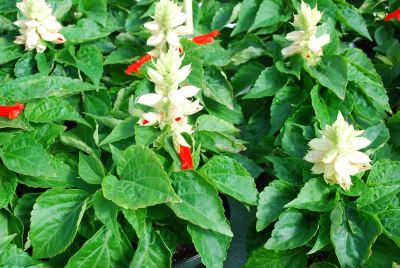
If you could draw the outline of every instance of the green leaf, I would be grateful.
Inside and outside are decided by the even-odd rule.
[[[323,86],[328,88],[336,94],[339,99],[344,100],[346,91],[346,87],[348,82],[347,64],[344,58],[340,56],[334,55],[328,55],[323,57],[321,61],[314,67],[310,67],[306,68],[307,72],[314,78]]]
[[[117,64],[129,64],[133,63],[135,59],[139,56],[140,56],[140,52],[136,50],[131,47],[121,47],[110,53],[106,58],[104,62],[104,65]]]
[[[122,211],[127,221],[132,225],[139,238],[143,232],[145,228],[146,222],[147,210],[146,208],[144,209],[138,209],[134,210],[126,209],[122,209]]]
[[[15,244],[11,244],[10,241],[16,236],[14,235],[10,236],[2,237],[0,239],[0,265],[3,267],[46,267],[45,265],[38,261],[33,259],[28,253],[19,248]]]
[[[291,17],[288,15],[282,15],[284,14],[282,10],[282,4],[280,0],[263,0],[259,7],[253,24],[249,30],[250,31],[252,31],[259,28],[271,26],[276,24],[279,22],[288,20]]]
[[[112,268],[127,267],[133,254],[133,251],[127,238],[122,239],[118,236],[114,235],[112,231],[103,226],[88,240],[83,245],[69,260],[65,268],[72,268],[78,267],[83,268],[96,268],[107,267]]]
[[[339,4],[337,5],[339,13],[338,19],[348,28],[352,29],[361,35],[372,41],[372,39],[368,31],[367,26],[365,21],[359,12],[356,8],[350,5]]]
[[[226,259],[227,253],[228,248],[231,241],[231,237],[209,230],[204,229],[192,224],[188,224],[187,229],[191,237],[195,247],[201,256],[201,260],[206,267],[223,267],[223,263]]]
[[[273,134],[279,130],[284,124],[286,120],[290,115],[294,113],[294,112],[300,104],[306,100],[308,96],[304,90],[294,87],[284,87],[279,89],[275,96],[274,96],[270,110],[271,125],[270,134]]]
[[[206,131],[219,132],[229,134],[233,134],[238,133],[241,131],[240,130],[236,128],[233,124],[211,115],[204,114],[204,115],[199,116],[196,121],[197,126],[195,130],[202,130]]]
[[[123,208],[136,209],[163,203],[180,201],[175,193],[159,159],[151,150],[140,146],[131,146],[122,153],[118,162],[117,169],[120,180],[111,175],[104,178],[102,185],[105,198],[112,201]]]
[[[24,246],[23,240],[24,236],[24,227],[20,219],[17,217],[7,209],[0,209],[0,237],[16,234],[15,239],[15,243],[19,248],[23,248]]]
[[[73,25],[62,28],[60,32],[65,35],[66,39],[70,42],[75,43],[83,43],[94,40],[104,37],[108,36],[111,32],[109,30],[101,27],[95,22],[91,19],[87,18],[78,20],[77,25]]]
[[[226,152],[237,153],[246,149],[242,141],[235,138],[233,136],[218,132],[201,130],[195,132],[195,137],[196,143],[201,144],[202,148],[218,153]]]
[[[360,210],[377,213],[387,208],[387,207],[392,201],[400,191],[400,185],[395,185],[391,186],[379,186],[371,188],[363,192],[361,196],[357,200],[357,206]]]
[[[232,33],[231,32],[231,36],[234,36],[240,33],[245,32],[250,28],[253,23],[257,13],[260,1],[261,0],[244,0],[241,5],[241,7],[238,16],[238,20],[236,25]]]
[[[10,101],[20,101],[22,102],[54,96],[59,97],[68,96],[95,89],[95,87],[89,84],[76,79],[72,79],[67,77],[55,76],[44,76],[40,74],[18,78],[10,81],[0,83],[0,98],[4,98]]]
[[[171,177],[173,186],[179,196],[183,201],[179,203],[169,203],[167,204],[175,213],[179,218],[186,220],[205,229],[209,229],[222,234],[230,236],[233,235],[227,221],[224,216],[224,210],[222,206],[222,202],[218,196],[217,190],[200,175],[196,172],[188,170],[184,171],[173,173]]]
[[[383,229],[384,233],[396,243],[399,248],[400,246],[400,209],[390,209],[385,211],[384,211],[378,215],[378,216],[383,227]]]
[[[144,225],[141,234],[140,234],[138,247],[135,252],[135,254],[129,267],[132,268],[140,267],[153,268],[166,268],[171,267],[171,253],[159,234],[153,229],[151,225],[151,221],[147,220]]]
[[[86,155],[80,152],[79,153],[79,165],[78,167],[79,175],[82,179],[91,184],[101,184],[102,181],[105,176],[105,172],[104,167],[101,161],[94,154],[90,155]]]
[[[75,189],[63,189],[58,188],[45,191],[37,200],[32,211],[30,235],[31,242],[33,249],[33,256],[36,258],[44,258],[54,256],[64,251],[72,242],[77,232],[81,220],[86,208],[86,203],[87,193],[83,191]]]
[[[310,168],[310,164],[304,160],[299,158],[294,158],[288,157],[284,158],[273,156],[269,156],[265,158],[272,163],[275,174],[277,178],[282,179],[294,185],[303,185],[303,170],[306,170]]]
[[[400,185],[400,161],[386,160],[382,160],[375,163],[372,167],[370,171],[369,175],[367,179],[367,184],[369,187],[384,186],[395,186]]]
[[[378,124],[370,127],[366,129],[365,130],[362,136],[370,140],[371,144],[367,147],[363,149],[364,152],[370,155],[374,153],[386,144],[390,137],[390,135],[389,131],[383,123]]]
[[[104,26],[106,26],[107,20],[107,0],[79,0],[79,10],[90,18]]]
[[[284,209],[284,206],[292,200],[296,196],[296,192],[293,186],[287,182],[283,180],[274,180],[261,192],[257,209],[256,218],[257,216],[256,229],[257,231],[261,231],[278,218]]]
[[[351,81],[365,93],[371,101],[373,105],[377,110],[382,112],[386,111],[390,112],[391,111],[389,103],[388,104],[389,99],[387,95],[386,90],[381,81],[374,80],[369,77],[352,65],[348,64],[348,75],[349,81]]]
[[[257,79],[260,75],[263,70],[264,70],[264,66],[262,65],[257,62],[252,61],[242,65],[238,71],[233,76],[231,81],[233,89],[235,94],[242,94],[241,90],[242,91],[245,90],[251,86]]]
[[[1,158],[5,166],[9,169],[13,171],[21,174],[35,177],[40,176],[51,177],[56,175],[54,170],[51,164],[52,160],[51,156],[45,151],[41,145],[36,142],[30,135],[23,133],[15,135],[11,141],[9,141],[3,145],[3,149],[0,153]]]
[[[119,209],[117,205],[116,205],[112,202],[104,198],[102,191],[103,190],[98,190],[93,196],[92,201],[93,209],[94,207],[96,217],[109,229],[113,232],[113,235],[118,236],[119,236],[119,224],[117,218]]]
[[[245,268],[281,268],[285,267],[296,268],[305,268],[307,263],[306,248],[299,248],[291,250],[279,250],[281,251],[270,250],[263,248],[258,248],[252,252],[244,267]]]
[[[232,87],[227,80],[225,75],[219,67],[213,66],[209,66],[205,71],[203,91],[203,94],[221,104],[225,105],[229,109],[233,110],[233,92]]]
[[[335,207],[338,197],[335,192],[323,179],[319,178],[312,178],[301,188],[300,192],[297,198],[284,206],[289,207],[300,209],[305,209],[313,211],[321,212],[325,212],[330,211]]]
[[[0,208],[4,208],[7,207],[7,206],[14,196],[17,185],[18,184],[16,174],[5,169],[1,164],[0,166]]]
[[[91,79],[94,84],[98,86],[103,73],[103,56],[100,50],[96,46],[92,45],[82,45],[79,50],[76,56],[76,61],[77,67]],[[96,5],[104,1],[96,1]],[[83,1],[87,0],[80,0]]]
[[[400,112],[397,112],[396,114],[389,118],[389,119],[387,122],[387,126],[390,132],[390,142],[397,147],[400,146]]]
[[[110,134],[101,141],[100,145],[103,145],[129,138],[135,135],[135,131],[136,119],[133,117],[128,117],[128,118],[121,122],[114,128],[113,129]]]
[[[330,227],[331,223],[330,218],[330,214],[328,213],[324,213],[326,214],[322,214],[319,223],[320,228],[314,245],[310,251],[306,254],[312,254],[318,251],[331,244],[330,235]]]
[[[371,246],[382,231],[382,228],[377,217],[362,211],[357,211],[351,208],[346,209],[339,203],[331,213],[331,226],[330,237],[340,264],[344,267],[358,267],[371,253]]]
[[[15,65],[14,72],[16,77],[21,77],[31,75],[35,73],[35,70],[34,70],[36,66],[33,53],[31,52],[27,52],[29,53],[26,53],[19,59]]]
[[[31,213],[33,206],[36,201],[36,200],[40,195],[40,193],[27,193],[22,196],[22,197],[18,198],[18,199],[14,208],[14,212],[15,216],[19,218],[23,224],[25,230],[29,230],[30,223]]]
[[[353,96],[347,93],[344,100],[340,100],[332,91],[321,88],[316,84],[311,91],[311,95],[312,105],[314,109],[317,118],[320,124],[321,128],[327,125],[332,125],[336,121],[338,112],[339,110],[345,117],[352,111],[353,105]]]
[[[287,82],[288,78],[286,74],[281,73],[274,67],[268,67],[262,72],[251,89],[249,93],[244,96],[244,99],[260,98],[268,96],[272,96],[276,94],[278,90],[284,87]]]
[[[373,245],[372,249],[372,253],[368,260],[360,267],[365,268],[388,267],[393,267],[393,263],[400,263],[400,249],[388,238],[385,235],[381,235]]]
[[[225,27],[229,22],[233,11],[235,6],[232,4],[229,4],[225,5],[221,5],[221,7],[216,11],[211,24],[212,29],[221,29]]]
[[[240,201],[252,205],[256,205],[258,193],[253,179],[244,167],[239,163],[233,159],[225,156],[214,156],[200,169],[200,173],[210,180],[220,192],[224,193]]]
[[[283,213],[279,216],[279,220],[275,224],[274,229],[271,234],[271,238],[267,242],[265,245],[265,248],[273,250],[279,250],[292,249],[301,246],[305,244],[312,239],[318,230],[318,226],[319,218],[312,214],[302,211],[294,209],[288,209]]]
[[[10,62],[19,58],[23,55],[23,51],[22,46],[18,45],[8,45],[1,44],[0,47],[0,65]]]
[[[46,2],[50,3],[53,11],[53,15],[57,17],[55,18],[60,18],[62,17],[71,9],[72,5],[72,0],[49,0]]]
[[[39,123],[48,123],[62,121],[74,121],[90,126],[79,114],[73,106],[69,102],[64,99],[57,97],[51,97],[49,98],[45,98],[29,102],[26,106],[24,113],[26,118],[32,122]]]

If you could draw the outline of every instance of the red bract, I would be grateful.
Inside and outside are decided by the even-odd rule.
[[[395,18],[400,21],[400,8],[391,13],[387,15],[384,19],[386,21],[388,21],[394,18]]]
[[[181,163],[181,168],[182,170],[193,169],[193,162],[191,152],[189,147],[184,146],[180,145],[180,152],[179,152]]]
[[[8,117],[10,119],[15,119],[19,116],[21,112],[24,108],[24,104],[18,103],[14,104],[16,105],[10,106],[0,106],[0,116],[4,117]]]
[[[211,32],[211,33],[194,37],[193,36],[192,41],[198,44],[206,44],[214,42],[216,36],[220,34],[221,33],[217,30],[215,30]]]
[[[147,54],[136,61],[136,62],[129,66],[128,67],[125,72],[128,75],[132,73],[132,72],[139,73],[139,70],[141,66],[152,58],[151,56]]]

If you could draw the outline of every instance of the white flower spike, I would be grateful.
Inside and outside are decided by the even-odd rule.
[[[331,184],[338,184],[345,190],[349,190],[352,184],[351,176],[370,168],[370,159],[367,154],[360,152],[359,150],[368,146],[372,142],[364,137],[359,137],[364,131],[356,131],[353,126],[347,123],[340,112],[339,113],[336,121],[332,126],[327,125],[321,132],[321,138],[316,138],[310,141],[309,144],[311,150],[307,153],[304,159],[314,164],[312,170],[314,174],[324,174],[324,179]]]
[[[281,52],[285,57],[289,57],[295,54],[301,54],[307,61],[309,65],[315,65],[320,59],[323,54],[323,47],[330,42],[330,38],[329,34],[325,34],[319,37],[316,36],[317,24],[322,19],[322,14],[318,10],[316,6],[313,10],[307,3],[301,2],[301,8],[298,14],[294,16],[294,22],[292,23],[297,29],[297,31],[294,31],[287,34],[286,39],[293,42],[291,45],[283,49]]]
[[[39,53],[45,52],[46,46],[45,41],[53,42],[58,44],[66,41],[65,37],[61,34],[59,32],[62,26],[52,14],[51,6],[44,1],[46,0],[23,0],[22,2],[15,4],[20,11],[24,18],[17,20],[14,24],[19,27],[20,36],[17,36],[14,42],[17,44],[21,44],[25,45],[26,50],[31,50],[35,49]]]
[[[156,5],[155,14],[153,18],[154,20],[150,22],[145,23],[144,27],[151,32],[151,37],[147,41],[147,45],[151,46],[155,46],[156,48],[147,53],[151,55],[151,56],[156,57],[160,55],[160,53],[166,53],[168,49],[167,45],[175,48],[179,48],[180,46],[179,36],[187,33],[187,27],[182,25],[186,22],[186,15],[182,11],[182,7],[178,6],[177,4],[170,0],[160,0]]]
[[[198,100],[192,101],[188,99],[195,96],[201,89],[193,86],[185,86],[179,89],[179,84],[185,80],[190,73],[191,69],[190,65],[181,67],[183,59],[176,48],[170,47],[167,54],[162,53],[155,63],[155,69],[149,68],[148,73],[150,79],[155,85],[155,93],[151,93],[143,95],[138,98],[137,103],[153,108],[154,112],[144,113],[138,123],[143,126],[157,125],[163,130],[166,126],[170,127],[175,149],[179,153],[182,147],[189,147],[189,145],[183,136],[183,133],[192,134],[193,130],[192,126],[188,123],[188,116],[193,114],[199,111],[203,108]]]

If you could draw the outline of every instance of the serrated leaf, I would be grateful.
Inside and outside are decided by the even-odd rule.
[[[233,94],[232,87],[226,79],[226,77],[223,73],[221,69],[215,66],[209,66],[205,71],[205,75],[203,85],[204,85],[203,90],[203,94],[208,97],[214,100],[232,110],[233,110]]]
[[[44,258],[54,256],[64,251],[72,242],[77,232],[81,220],[86,207],[86,199],[88,194],[82,190],[72,189],[65,189],[55,188],[45,192],[37,199],[32,211],[30,235],[31,242],[33,249],[33,256],[36,258]]]
[[[105,172],[104,167],[101,161],[94,155],[86,155],[80,152],[79,153],[79,164],[78,169],[79,175],[82,179],[91,184],[101,184],[102,180],[105,175]]]
[[[113,129],[110,134],[101,141],[100,145],[103,145],[111,143],[125,139],[131,137],[135,135],[135,125],[136,121],[134,117],[130,117],[121,122],[114,128]]]
[[[1,165],[0,166],[0,208],[4,208],[7,207],[7,206],[14,196],[17,185],[18,184],[17,179],[15,173],[9,171]]]
[[[244,0],[242,3],[238,16],[238,20],[236,25],[232,33],[231,32],[231,36],[234,36],[240,33],[245,32],[250,28],[253,23],[256,16],[258,10],[259,4],[262,0]]]
[[[72,79],[67,77],[55,76],[44,76],[39,74],[19,78],[9,81],[0,84],[0,97],[13,101],[19,101],[24,102],[36,99],[39,99],[53,96],[58,97],[68,96],[80,93],[86,91],[95,90],[94,86],[76,79]]]
[[[51,97],[49,98],[45,98],[33,101],[28,103],[24,111],[25,117],[32,122],[39,123],[48,123],[62,121],[74,121],[90,126],[80,115],[72,105],[67,101],[61,98],[57,97]]]
[[[192,224],[188,224],[187,229],[192,239],[194,245],[196,249],[200,254],[202,263],[207,267],[222,267],[227,255],[227,251],[231,240],[231,237],[209,230],[207,230]]]
[[[318,230],[318,226],[319,218],[314,215],[307,212],[294,209],[289,209],[280,215],[278,220],[275,224],[270,238],[265,245],[265,248],[273,250],[281,250],[292,249],[301,246],[305,244],[312,239]]]
[[[131,146],[122,153],[118,161],[117,170],[120,180],[111,175],[104,178],[102,185],[105,198],[112,201],[123,208],[132,209],[136,209],[163,203],[180,201],[171,186],[171,182],[166,174],[160,161],[154,153],[150,150],[141,146]]]
[[[338,11],[339,16],[338,17],[341,22],[346,26],[363,36],[370,40],[372,40],[372,39],[368,31],[367,26],[365,21],[359,12],[356,8],[350,5],[338,4]]]
[[[103,56],[100,50],[96,46],[92,45],[82,45],[79,50],[76,56],[76,63],[78,68],[89,77],[96,86],[98,86],[103,72]],[[98,4],[98,0],[92,2],[95,2]],[[93,0],[88,0],[91,1]],[[99,1],[102,2],[104,1]]]
[[[400,209],[390,209],[385,211],[384,211],[378,215],[379,218],[382,225],[384,229],[383,229],[385,233],[390,238],[396,243],[399,248],[400,246]]]
[[[281,213],[284,209],[284,206],[292,200],[296,196],[296,192],[293,186],[287,182],[282,180],[274,180],[261,192],[258,204],[256,216],[257,218],[256,227],[257,231],[261,231],[278,218]]]
[[[224,193],[242,202],[252,205],[256,205],[257,203],[258,192],[255,186],[254,180],[243,166],[233,159],[225,156],[214,156],[200,169],[200,173],[210,180],[220,192]]]
[[[218,196],[217,191],[212,185],[205,180],[201,175],[194,171],[185,170],[180,172],[173,173],[171,177],[173,186],[178,195],[183,201],[179,203],[171,203],[167,204],[175,213],[178,217],[188,221],[205,229],[209,229],[225,235],[231,236],[233,235],[231,230],[224,215],[224,210],[222,206],[222,202]]]
[[[292,250],[282,250],[278,251],[274,250],[270,250],[263,248],[258,248],[252,252],[244,267],[245,268],[281,268],[285,267],[298,268],[302,268],[306,267],[307,261],[306,252],[306,248],[300,248]]]
[[[262,72],[251,89],[249,93],[244,96],[244,99],[259,98],[275,95],[277,91],[286,85],[288,78],[286,74],[281,73],[274,67],[268,67]]]
[[[106,27],[107,17],[107,1],[105,0],[79,0],[79,10],[90,18]]]
[[[328,88],[336,94],[338,98],[342,100],[345,98],[346,88],[348,81],[347,64],[344,58],[340,56],[332,55],[328,55],[323,57],[321,61],[314,67],[310,67],[306,68],[307,72],[314,78],[323,86]]]
[[[296,198],[289,203],[284,206],[289,207],[300,209],[305,209],[313,211],[321,212],[325,212],[330,211],[334,208],[337,201],[337,197],[335,192],[323,179],[319,178],[312,178],[302,187],[299,194],[297,198]]]
[[[36,142],[29,134],[21,133],[14,136],[12,140],[7,143],[3,145],[3,149],[0,153],[1,158],[5,166],[9,169],[15,172],[25,175],[39,177],[37,176],[51,177],[56,175],[55,171],[51,165],[52,159],[50,155],[45,151],[41,145]]]
[[[382,228],[377,218],[369,213],[355,210],[351,208],[345,208],[339,203],[336,208],[331,213],[331,226],[330,237],[340,264],[344,267],[358,267],[371,253],[371,246],[382,231]]]
[[[98,268],[107,267],[112,268],[127,267],[133,254],[133,251],[127,238],[120,239],[121,236],[117,236],[112,233],[112,231],[103,226],[88,240],[85,243],[69,260],[65,268],[72,268],[78,267],[83,268]]]

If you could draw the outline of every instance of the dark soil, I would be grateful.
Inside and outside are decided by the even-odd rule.
[[[193,244],[188,244],[190,245],[178,245],[175,253],[172,258],[173,263],[180,263],[185,261],[198,254]]]

